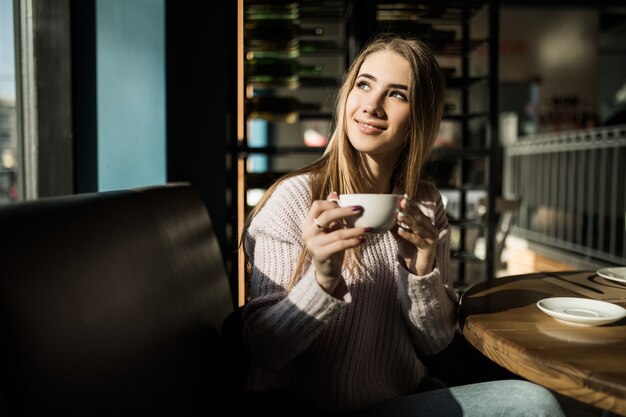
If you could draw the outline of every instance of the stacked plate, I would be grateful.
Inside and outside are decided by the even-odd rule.
[[[584,326],[599,326],[615,322],[620,320],[626,316],[626,309],[618,305],[602,301],[585,298],[573,297],[552,297],[538,301],[537,306],[545,313],[564,323],[573,325]],[[600,276],[608,280],[626,284],[626,267],[613,267],[600,269],[596,273]]]
[[[564,323],[582,326],[598,326],[612,323],[626,317],[626,309],[618,305],[602,301],[584,298],[572,297],[552,297],[538,301],[537,306],[545,313]]]
[[[626,267],[613,267],[600,269],[595,273],[600,276],[606,279],[623,283],[626,283]]]

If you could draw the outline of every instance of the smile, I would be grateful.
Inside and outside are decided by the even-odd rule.
[[[385,131],[386,129],[385,127],[372,124],[361,121],[355,119],[356,122],[359,129],[360,130],[364,133],[373,133]]]

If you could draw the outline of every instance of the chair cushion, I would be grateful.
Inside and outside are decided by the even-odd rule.
[[[233,309],[231,295],[219,248],[205,207],[192,188],[186,185],[172,185],[135,190],[78,195],[27,202],[0,208],[0,237],[3,247],[0,251],[0,377],[8,409],[15,414],[76,416],[95,415],[203,415],[218,406],[224,373],[219,330],[224,319]]]

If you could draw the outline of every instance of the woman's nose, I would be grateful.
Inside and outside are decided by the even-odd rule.
[[[362,107],[362,111],[364,114],[368,114],[372,116],[372,117],[381,118],[384,116],[384,110],[380,100],[376,99],[376,100],[372,99],[366,103]]]

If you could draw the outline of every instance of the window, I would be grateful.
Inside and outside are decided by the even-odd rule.
[[[15,45],[14,39],[13,0],[0,0],[0,205],[18,201],[18,175],[16,113]]]

